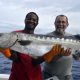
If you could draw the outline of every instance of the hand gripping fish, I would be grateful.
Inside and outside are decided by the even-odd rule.
[[[51,49],[53,45],[58,44],[62,45],[64,47],[68,48],[72,48],[74,50],[80,49],[80,35],[74,35],[70,36],[66,37],[68,36],[60,38],[59,38],[52,36],[43,35],[39,34],[27,34],[14,32],[12,33],[0,33],[0,48],[10,48],[10,49],[21,53],[28,54],[36,56],[42,56],[43,55]]]

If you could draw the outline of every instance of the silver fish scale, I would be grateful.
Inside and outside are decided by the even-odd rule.
[[[2,34],[0,37],[0,47],[3,48],[7,48],[13,45],[17,39],[17,35],[14,34],[16,33],[10,33],[12,34],[4,33],[6,34]]]
[[[21,40],[30,40],[35,43],[40,44],[38,43],[43,44],[50,44],[54,43],[67,44],[72,44],[79,45],[80,41],[75,39],[76,40],[62,38],[49,37],[37,35],[38,36],[27,34],[28,35],[24,34],[20,34],[19,32],[18,37],[18,39]]]

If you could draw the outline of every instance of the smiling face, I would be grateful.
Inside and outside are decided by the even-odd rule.
[[[35,13],[31,12],[27,14],[25,20],[25,25],[26,29],[30,30],[34,30],[38,23],[38,17]]]
[[[55,23],[56,32],[60,34],[64,34],[65,30],[66,29],[68,25],[68,21],[67,17],[63,15],[59,15],[58,17],[57,15],[54,25]]]

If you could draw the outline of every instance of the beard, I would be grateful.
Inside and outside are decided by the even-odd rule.
[[[65,29],[61,28],[58,28],[57,27],[56,32],[62,35],[65,33]]]
[[[26,27],[28,30],[34,30],[35,28],[36,27],[32,24],[27,24]]]

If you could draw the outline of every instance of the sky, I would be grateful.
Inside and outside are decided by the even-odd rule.
[[[24,19],[27,13],[30,12],[36,12],[38,14],[39,18],[39,23],[35,31],[35,33],[44,34],[51,32],[54,30],[54,21],[56,16],[62,14],[66,15],[68,17],[69,21],[69,25],[66,31],[72,34],[79,34],[80,32],[79,28],[80,26],[80,0],[76,1],[78,0],[0,0],[0,32],[9,32],[21,29],[24,29]]]

